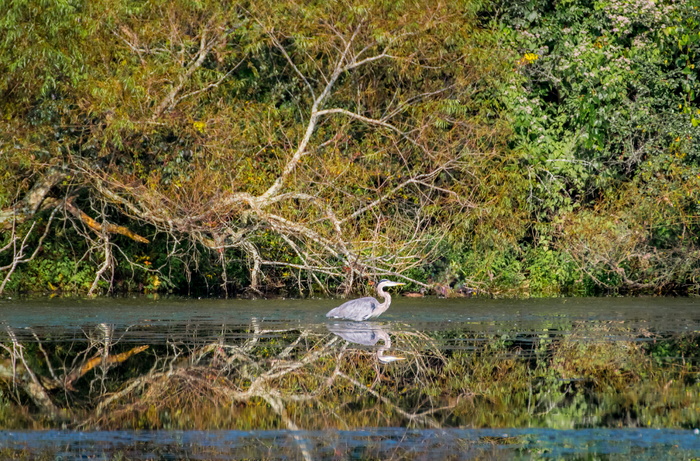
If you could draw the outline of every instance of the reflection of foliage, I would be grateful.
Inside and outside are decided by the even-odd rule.
[[[96,329],[87,343],[46,342],[33,333],[24,341],[8,329],[0,371],[3,391],[0,410],[2,428],[24,426],[53,427],[63,424],[81,428],[290,429],[379,427],[521,427],[543,426],[560,428],[638,426],[695,427],[700,421],[687,409],[699,406],[700,382],[696,379],[700,362],[697,334],[656,339],[647,331],[632,332],[624,324],[572,325],[573,334],[549,333],[482,335],[457,330],[432,336],[408,331],[392,333],[393,347],[409,360],[388,365],[379,364],[373,350],[352,345],[332,334],[293,329],[268,329],[255,321],[245,335],[241,330],[222,331],[220,339],[205,339],[211,332],[174,337],[164,342],[136,347],[106,325]],[[458,340],[460,349],[437,347]],[[637,341],[639,334],[646,337],[645,343]]]

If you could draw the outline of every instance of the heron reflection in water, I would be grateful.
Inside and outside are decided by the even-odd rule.
[[[329,331],[352,343],[368,346],[375,346],[378,342],[383,341],[383,345],[377,349],[376,356],[380,363],[390,363],[396,361],[405,360],[405,357],[389,355],[384,355],[384,352],[390,349],[392,344],[390,336],[388,332],[377,325],[365,322],[361,323],[344,322],[328,325]]]
[[[333,309],[325,315],[330,318],[337,318],[358,321],[362,321],[379,316],[388,309],[391,303],[391,295],[383,290],[387,287],[406,285],[403,283],[390,281],[383,278],[378,284],[376,290],[379,297],[385,299],[381,304],[375,297],[365,297],[348,301],[340,306]]]

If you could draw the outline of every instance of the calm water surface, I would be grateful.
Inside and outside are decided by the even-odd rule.
[[[429,331],[447,331],[461,328],[477,332],[494,332],[519,330],[526,334],[546,328],[569,328],[584,321],[596,324],[616,322],[630,330],[648,329],[662,333],[679,333],[698,330],[700,326],[700,298],[583,298],[508,300],[412,298],[395,298],[390,310],[374,321],[396,328]],[[329,322],[325,317],[325,313],[340,302],[324,299],[294,300],[192,300],[188,299],[150,300],[138,299],[82,300],[51,299],[18,301],[0,299],[0,322],[14,328],[39,327],[50,328],[57,332],[66,332],[105,323],[121,327],[166,327],[173,331],[189,329],[194,325],[204,327],[246,327],[253,321],[280,328],[296,328],[300,327],[323,330]]]
[[[700,300],[684,298],[624,298],[511,300],[396,298],[390,310],[374,322],[350,323],[327,320],[324,313],[339,303],[332,300],[194,300],[186,299],[34,300],[0,300],[0,340],[6,352],[0,370],[5,379],[0,400],[0,448],[32,459],[44,456],[48,459],[621,459],[692,459],[700,456],[698,381],[700,371],[690,355],[700,333]],[[134,430],[132,422],[123,428],[115,427],[111,415],[81,421],[64,413],[83,404],[97,411],[148,377],[155,379],[157,366],[165,382],[182,369],[207,382],[226,379],[227,392],[249,392],[257,377],[276,379],[295,367],[302,369],[313,362],[324,368],[310,369],[307,376],[324,374],[314,387],[339,376],[371,389],[366,400],[341,403],[339,409],[367,414],[373,402],[396,406],[396,418],[340,418],[328,404],[302,411],[299,395],[315,395],[307,383],[286,401],[266,386],[250,402],[262,401],[277,412],[274,420],[237,419],[214,424],[206,430],[181,430],[165,420],[161,429]],[[657,411],[632,411],[617,419],[592,417],[590,407],[605,400],[599,395],[583,397],[582,387],[595,385],[595,380],[571,375],[551,351],[565,344],[567,348],[586,347],[614,351],[642,347],[662,366],[684,368],[684,398],[677,416],[652,420]],[[472,414],[485,390],[463,393],[426,407],[431,394],[412,400],[401,400],[382,388],[382,381],[449,373],[449,359],[474,355],[496,363],[493,370],[503,370],[515,360],[531,360],[533,369],[543,370],[529,356],[563,370],[550,379],[563,381],[527,399],[531,418],[489,419],[512,410],[490,398],[486,412],[492,414],[476,419]],[[366,364],[376,377],[365,382],[333,370],[333,360]],[[14,426],[11,403],[26,399],[25,427]],[[231,409],[248,416],[252,405],[234,396]],[[245,385],[230,384],[240,370],[251,370]],[[386,365],[380,361],[381,353],[407,359]],[[552,416],[566,406],[566,424]],[[610,358],[592,366],[606,368],[618,352],[611,352]],[[34,374],[20,374],[23,358]],[[626,373],[624,366],[610,367],[610,373]],[[504,428],[500,421],[515,421],[518,425]],[[475,359],[470,369],[476,377],[479,365]],[[361,393],[355,387],[333,392]],[[561,397],[551,396],[551,389],[561,389]],[[479,387],[471,380],[465,387]]]

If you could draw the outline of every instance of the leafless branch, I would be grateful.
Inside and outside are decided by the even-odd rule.
[[[195,71],[201,67],[209,53],[214,47],[222,43],[225,39],[225,34],[216,35],[210,38],[207,37],[209,30],[205,27],[202,31],[200,37],[199,49],[191,61],[187,66],[185,72],[180,75],[177,82],[163,100],[159,103],[150,119],[156,119],[167,110],[171,110],[178,101],[185,97],[176,100],[177,96]]]
[[[0,272],[7,271],[0,287],[0,294],[2,294],[13,273],[16,269],[18,265],[32,261],[37,255],[42,248],[43,243],[51,227],[54,217],[59,208],[54,208],[45,224],[44,230],[37,242],[33,252],[27,257],[24,256],[28,246],[28,241],[38,221],[33,221],[30,227],[26,232],[22,240],[18,245],[19,238],[16,234],[16,228],[13,224],[12,236],[10,239],[11,246],[9,242],[5,249],[13,248],[12,262],[10,264],[0,268]]]

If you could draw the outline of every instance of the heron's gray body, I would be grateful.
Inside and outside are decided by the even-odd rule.
[[[339,318],[357,321],[363,321],[375,316],[374,313],[381,304],[375,297],[364,297],[348,301],[328,312],[327,317],[332,318]],[[381,314],[380,311],[377,315]]]
[[[389,308],[391,301],[391,296],[383,290],[386,287],[403,285],[403,283],[394,282],[386,280],[382,280],[377,286],[377,292],[380,297],[384,298],[384,302],[379,302],[375,297],[365,297],[348,301],[327,313],[326,316],[330,318],[337,318],[358,321],[362,321],[379,316]]]

